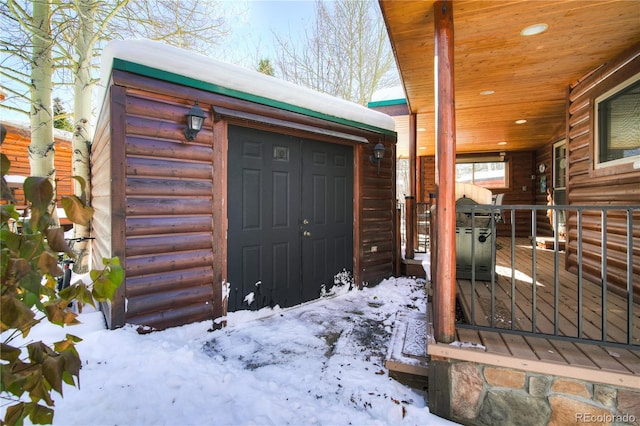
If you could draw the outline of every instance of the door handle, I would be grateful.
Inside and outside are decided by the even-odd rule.
[[[308,231],[304,231],[303,234],[304,237],[310,237],[311,235],[312,234]]]

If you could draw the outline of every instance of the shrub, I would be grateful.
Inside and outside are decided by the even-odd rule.
[[[23,186],[29,214],[20,214],[13,203],[0,205],[0,239],[1,243],[0,258],[0,330],[2,338],[0,345],[0,397],[8,406],[1,424],[21,425],[27,416],[33,424],[51,424],[54,416],[52,392],[63,394],[63,382],[74,387],[79,376],[81,362],[75,344],[82,339],[67,333],[65,339],[50,346],[40,341],[14,346],[14,342],[19,335],[25,338],[36,324],[46,321],[62,326],[78,324],[77,315],[70,307],[73,301],[81,312],[84,304],[95,306],[95,302],[112,300],[125,275],[117,258],[103,259],[103,269],[90,271],[91,284],[87,285],[80,280],[57,294],[55,278],[63,273],[57,263],[59,251],[74,256],[64,238],[63,229],[49,227],[55,206],[53,185],[49,179],[41,177],[27,177]],[[93,212],[78,196],[63,197],[62,202],[66,215],[72,222],[87,225]],[[1,168],[3,190],[6,189],[5,177],[10,165],[8,158],[2,153]]]

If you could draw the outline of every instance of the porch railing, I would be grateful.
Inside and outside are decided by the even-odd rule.
[[[638,289],[640,273],[640,205],[615,206],[473,205],[457,210],[470,216],[471,236],[481,235],[479,243],[474,236],[469,242],[471,253],[470,279],[458,280],[458,293],[462,284],[471,286],[469,294],[470,315],[458,327],[586,343],[625,347],[636,349],[640,348],[640,309]],[[502,268],[500,277],[496,272],[496,251],[494,245],[491,255],[492,272],[490,278],[476,279],[476,257],[482,241],[492,237],[492,243],[510,251],[508,257],[501,252]],[[544,270],[544,275],[537,266],[542,253],[536,246],[538,239],[538,222],[543,215],[550,217],[552,228],[558,231],[551,238],[553,249],[552,271]],[[572,273],[560,267],[568,257],[558,249],[562,242],[571,253]],[[516,223],[523,224],[523,218],[530,218],[529,238],[515,237],[527,230],[516,229]],[[599,283],[593,284],[594,251],[599,251]],[[492,217],[487,228],[475,230],[476,219],[488,214]],[[531,282],[530,290],[523,297],[522,270]],[[567,310],[573,305],[572,324],[567,328]],[[585,273],[583,256],[588,252],[590,273]],[[497,221],[505,221],[500,225],[501,237],[496,239]],[[560,236],[566,222],[566,241]],[[530,249],[523,255],[523,240]],[[617,338],[608,329],[615,326]],[[613,267],[617,274],[606,273]],[[537,294],[544,291],[545,301]],[[538,288],[544,276],[544,287]],[[528,298],[523,308],[522,297]],[[524,322],[518,315],[527,316]],[[585,292],[588,285],[589,290],[588,297]]]
[[[429,250],[430,244],[430,230],[431,216],[429,208],[429,203],[415,203],[415,216],[414,220],[416,225],[413,246],[416,253],[425,253]],[[401,242],[402,248],[406,247],[406,220],[407,214],[405,210],[407,204],[403,203],[398,203],[397,206],[399,213],[401,224],[400,223]]]

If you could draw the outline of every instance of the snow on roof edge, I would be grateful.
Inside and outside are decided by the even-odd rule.
[[[13,127],[30,135],[31,133],[31,123],[24,121],[20,121],[1,119],[0,124]],[[73,132],[68,131],[60,129],[54,128],[53,130],[54,134],[54,138],[61,139],[67,141],[72,141],[73,137]]]
[[[143,39],[135,40],[115,40],[108,43],[102,54],[101,75],[102,84],[107,86],[115,58],[217,85],[227,89],[247,93],[280,102],[295,107],[307,109],[327,116],[350,121],[389,131],[395,131],[395,122],[390,116],[355,103],[338,98],[261,73],[217,60],[197,53],[181,49],[155,41]]]

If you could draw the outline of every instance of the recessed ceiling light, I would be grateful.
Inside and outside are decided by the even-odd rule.
[[[418,128],[417,131],[422,132],[426,131],[426,129],[422,127],[420,128]]]
[[[505,141],[501,141],[496,144],[500,145],[505,145],[508,143]]]
[[[495,91],[491,90],[486,90],[481,92],[480,91],[480,95],[487,96],[485,95],[490,95],[495,93]]]
[[[518,119],[520,120],[516,120],[515,123],[518,124],[523,124],[527,122],[527,120],[525,119]]]
[[[426,150],[426,147],[419,147],[420,150]]]
[[[544,23],[538,23],[540,24],[535,24],[527,27],[523,29],[520,33],[520,35],[524,36],[528,36],[540,34],[544,32],[548,29],[548,25]]]

